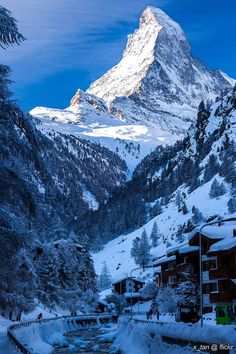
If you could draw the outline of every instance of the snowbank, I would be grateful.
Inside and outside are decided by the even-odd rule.
[[[55,345],[63,347],[69,347],[67,341],[63,334],[83,328],[94,327],[100,326],[100,324],[97,316],[80,316],[71,318],[67,317],[56,318],[48,321],[46,320],[25,323],[25,325],[16,328],[12,330],[12,333],[17,340],[29,350],[36,354],[48,354],[52,353],[54,344]],[[90,323],[86,323],[86,320],[91,320]]]
[[[188,341],[193,343],[222,344],[236,345],[236,335],[235,326],[225,326],[221,325],[215,326],[205,325],[202,329],[197,323],[196,325],[181,323],[151,323],[131,321],[127,318],[121,318],[118,325],[118,330],[115,342],[113,344],[112,348],[114,352],[119,350],[123,353],[132,354],[136,354],[138,349],[139,354],[177,353],[180,351],[180,347],[173,344],[168,344],[162,341],[162,337],[169,337],[178,340]],[[193,345],[189,344],[189,346],[181,346],[181,353],[193,353]]]

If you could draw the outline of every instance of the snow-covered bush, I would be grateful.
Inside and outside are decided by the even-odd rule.
[[[176,293],[174,289],[169,286],[161,286],[156,297],[153,302],[153,305],[154,311],[157,310],[161,312],[162,313],[175,313],[176,311]]]
[[[159,286],[155,280],[154,281],[150,281],[146,283],[144,287],[140,290],[141,296],[144,299],[149,300],[147,299],[152,299],[156,298],[157,295],[159,290]]]

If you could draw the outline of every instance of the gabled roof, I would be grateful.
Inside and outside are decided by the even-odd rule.
[[[236,237],[226,237],[226,238],[218,242],[217,242],[210,247],[209,253],[214,253],[222,251],[226,251],[236,247]]]
[[[197,252],[199,249],[199,247],[197,246],[190,246],[187,239],[184,242],[177,244],[168,248],[167,248],[166,252],[167,256],[170,256],[176,254],[178,251],[180,254],[184,254],[193,252]]]
[[[231,221],[229,218],[229,221],[218,224],[210,225],[206,226],[201,230],[201,226],[201,225],[197,227],[190,233],[189,234],[188,239],[189,241],[193,238],[201,231],[201,234],[206,237],[210,239],[215,240],[219,239],[219,240],[223,239],[227,237],[232,237],[233,233],[233,229],[235,229],[236,227],[236,221],[232,219]]]
[[[176,260],[176,256],[174,255],[172,256],[165,256],[159,259],[152,264],[155,265],[161,265],[166,263],[173,262]]]

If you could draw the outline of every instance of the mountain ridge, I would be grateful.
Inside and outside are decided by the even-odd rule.
[[[140,16],[140,27],[128,36],[127,45],[120,62],[90,86],[85,93],[80,88],[72,99],[69,107],[63,110],[37,107],[30,112],[41,121],[40,128],[43,133],[48,134],[49,126],[61,132],[64,128],[65,134],[71,134],[103,145],[120,156],[127,164],[130,178],[134,169],[140,161],[158,145],[170,145],[185,136],[187,130],[196,118],[197,107],[202,99],[214,99],[223,90],[229,90],[236,81],[220,71],[207,69],[199,60],[191,56],[191,49],[180,26],[160,9],[149,7]]]

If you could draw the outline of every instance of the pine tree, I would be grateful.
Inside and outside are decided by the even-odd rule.
[[[198,288],[197,281],[194,276],[194,272],[192,267],[190,266],[183,272],[182,273],[182,279],[179,283],[176,289],[176,294],[175,301],[177,305],[195,305],[197,302],[198,292]]]
[[[146,266],[150,259],[150,247],[147,234],[145,228],[142,233],[141,238],[137,238],[133,240],[133,244],[131,250],[131,256],[134,258],[135,262],[136,263],[142,266]]]
[[[235,197],[231,197],[233,198],[230,198],[227,205],[228,205],[228,209],[229,213],[232,213],[230,214],[236,213],[236,199]]]
[[[193,205],[192,212],[193,214],[191,219],[194,226],[195,224],[195,226],[198,225],[203,219],[203,218],[202,214],[199,209],[194,206]]]
[[[224,184],[222,181],[221,185],[216,178],[215,178],[212,183],[211,186],[210,190],[209,195],[211,199],[216,198],[225,194],[226,193],[226,189]]]
[[[4,49],[14,44],[19,44],[25,39],[22,34],[18,31],[16,20],[11,16],[11,12],[5,8],[1,6],[0,7],[0,46]]]
[[[151,248],[149,244],[148,238],[145,228],[141,236],[139,247],[139,258],[138,262],[139,264],[144,266],[147,265],[150,259],[150,248]]]
[[[152,247],[157,247],[158,243],[159,238],[160,240],[161,235],[159,229],[157,225],[156,220],[155,220],[153,224],[152,232],[151,233],[150,238],[152,241]]]
[[[100,291],[107,289],[111,287],[111,277],[109,269],[106,263],[107,262],[104,262],[103,266],[99,279],[99,287]]]
[[[180,193],[179,190],[176,194],[175,203],[177,205],[178,209],[179,212],[181,207],[182,202],[182,198]]]
[[[187,206],[185,201],[183,201],[181,207],[182,212],[184,215],[188,213],[188,211]]]
[[[133,257],[135,261],[135,263],[137,263],[138,265],[139,261],[139,253],[140,249],[139,244],[140,244],[140,240],[137,236],[132,242],[132,247],[130,253],[132,258]]]
[[[213,154],[212,153],[209,157],[207,166],[206,166],[204,174],[204,182],[206,183],[214,176],[219,172],[219,164],[217,160],[217,157]]]

